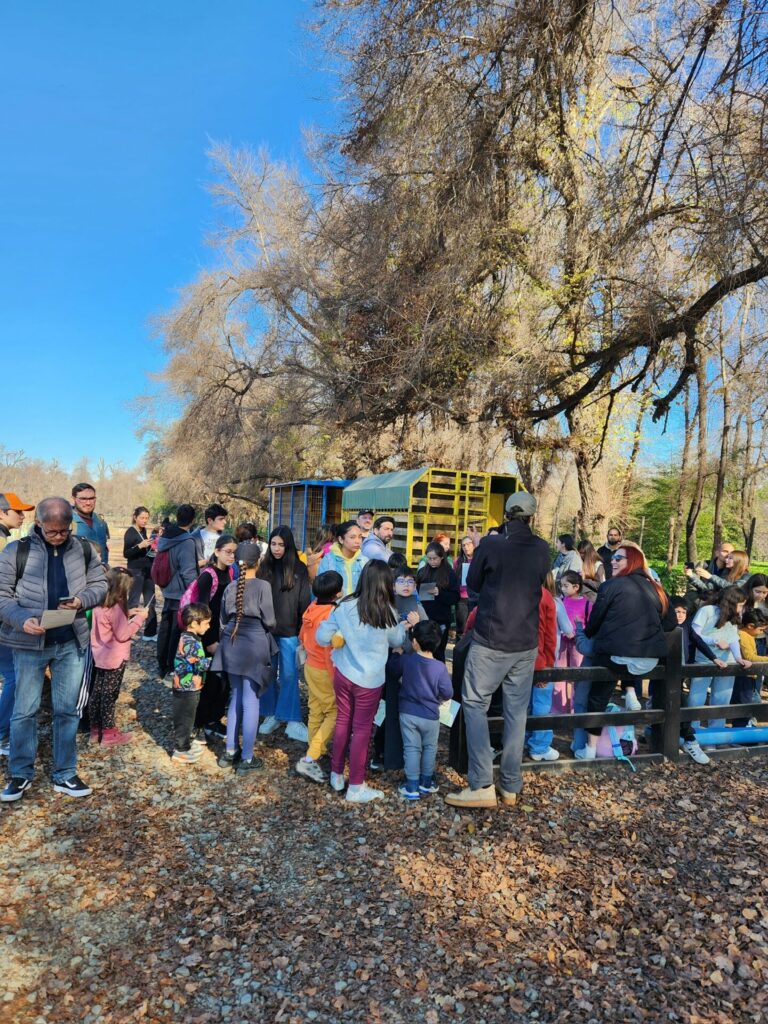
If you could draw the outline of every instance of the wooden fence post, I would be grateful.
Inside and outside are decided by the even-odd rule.
[[[682,683],[682,630],[678,628],[667,635],[668,650],[666,660],[666,673],[664,679],[655,681],[653,685],[653,708],[664,710],[664,719],[661,725],[652,725],[652,745],[654,753],[661,753],[667,761],[678,762],[680,754],[679,742]]]

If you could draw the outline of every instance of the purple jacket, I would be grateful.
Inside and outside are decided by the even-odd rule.
[[[399,665],[394,660],[389,667],[398,673],[402,670],[402,680],[399,699],[399,709],[401,713],[436,721],[439,717],[439,704],[453,696],[453,689],[451,679],[444,663],[432,658],[423,657],[417,653],[399,656]]]

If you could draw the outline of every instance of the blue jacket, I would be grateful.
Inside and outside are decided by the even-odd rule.
[[[75,534],[99,545],[102,562],[108,565],[108,551],[107,542],[110,537],[108,525],[104,519],[94,512],[92,519],[92,525],[88,525],[73,506],[72,531]]]
[[[361,552],[367,560],[381,560],[387,564],[392,553],[388,546],[372,532],[364,541],[361,548]]]
[[[340,546],[336,541],[321,560],[318,566],[317,574],[328,571],[336,571],[341,575],[344,582],[344,597],[352,594],[356,588],[364,566],[369,560],[360,551],[354,559],[346,559],[342,553]]]
[[[345,643],[343,647],[333,650],[332,661],[339,672],[352,682],[364,688],[374,689],[384,684],[385,670],[390,648],[403,646],[406,638],[406,626],[401,623],[389,629],[379,629],[360,623],[357,611],[357,599],[341,601],[329,617],[318,625],[316,639],[321,646],[330,646],[332,637],[338,632],[343,636]]]
[[[397,672],[402,670],[402,680],[399,698],[400,713],[435,721],[439,718],[439,704],[453,697],[453,686],[445,664],[433,658],[424,657],[416,652],[399,658],[399,664],[390,662],[390,666]]]

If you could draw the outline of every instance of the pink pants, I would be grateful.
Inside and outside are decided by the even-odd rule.
[[[551,714],[568,714],[573,713],[573,701],[572,697],[574,684],[560,681],[555,683],[553,694],[552,709]],[[582,655],[576,650],[575,639],[570,640],[563,636],[561,640],[560,652],[556,664],[560,667],[579,667],[582,662]]]
[[[369,743],[371,738],[373,722],[381,697],[384,685],[371,689],[356,685],[335,669],[333,682],[336,699],[337,713],[330,770],[338,774],[343,774],[346,751],[349,750],[349,785],[364,784]]]

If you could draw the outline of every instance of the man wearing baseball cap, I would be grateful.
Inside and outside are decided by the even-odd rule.
[[[15,674],[12,650],[8,646],[0,644],[0,675],[3,679],[3,686],[0,695],[0,756],[8,756],[9,750],[10,720],[13,710],[15,691]],[[11,538],[11,531],[20,529],[24,522],[24,512],[33,510],[35,506],[24,502],[13,492],[0,493],[0,550],[1,552]]]
[[[356,517],[357,524],[363,535],[363,541],[367,538],[371,532],[374,518],[374,510],[370,509],[360,509]]]
[[[522,762],[527,712],[532,688],[534,666],[538,647],[539,606],[542,587],[550,567],[549,545],[533,534],[529,524],[536,510],[536,499],[526,492],[517,492],[506,500],[504,532],[484,537],[473,555],[467,579],[467,588],[480,594],[472,642],[467,659],[462,690],[462,707],[466,728],[469,763],[467,788],[446,797],[447,804],[460,807],[488,807],[497,805],[487,713],[494,693],[502,685],[504,732],[498,788],[502,803],[513,806],[522,787]]]
[[[25,519],[24,513],[33,510],[36,506],[24,502],[14,493],[10,492],[0,493],[0,552],[10,540],[12,530],[20,529]]]

